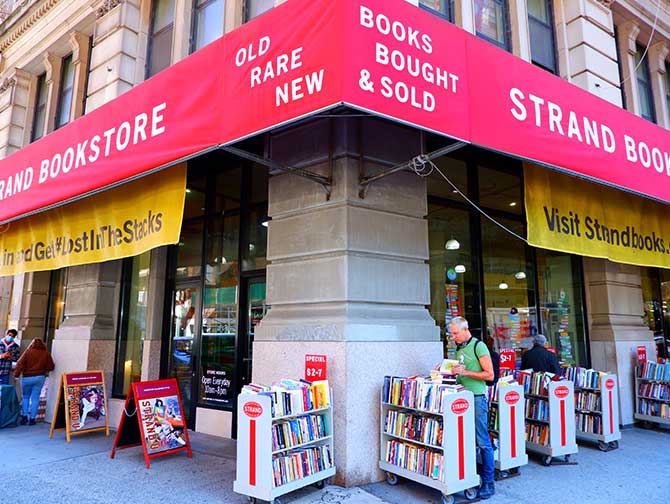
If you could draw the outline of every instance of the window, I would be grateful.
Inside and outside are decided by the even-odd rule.
[[[147,66],[148,71],[147,78],[152,76],[171,65],[172,56],[172,44],[175,6],[175,0],[156,0],[153,5],[148,59]]]
[[[655,268],[641,267],[641,283],[644,307],[643,320],[653,334],[656,346],[657,357],[666,358],[670,355],[670,270]],[[653,355],[649,358],[653,361]]]
[[[645,54],[644,59],[642,57],[646,50],[638,45],[635,57],[636,76],[638,87],[640,114],[643,118],[656,123],[654,102],[651,84],[650,74],[648,60],[648,54]]]
[[[550,0],[527,0],[528,18],[530,35],[531,51],[531,59],[533,63],[553,73],[557,71],[556,65],[555,42],[552,9],[553,2]]]
[[[72,105],[74,81],[74,68],[72,54],[62,60],[61,74],[61,78],[59,90],[55,129],[57,129],[69,123]]]
[[[50,280],[46,318],[45,339],[48,346],[50,348],[57,329],[59,329],[64,319],[64,315],[66,288],[68,269],[64,268],[61,269],[50,271]]]
[[[35,110],[33,120],[33,126],[31,136],[31,141],[34,141],[40,138],[44,135],[46,120],[46,111],[48,92],[48,88],[46,82],[46,73],[44,73],[38,77],[36,87]]]
[[[245,4],[246,8],[245,17],[246,21],[249,21],[269,10],[274,7],[274,0],[246,0]]]
[[[419,6],[424,9],[428,11],[439,15],[452,22],[454,18],[453,15],[454,10],[453,5],[453,0],[419,0]]]
[[[223,35],[224,27],[224,20],[225,0],[195,0],[194,11],[194,21],[193,52],[212,42]]]
[[[150,265],[150,251],[131,258],[125,259],[123,268],[121,309],[119,329],[117,337],[117,349],[113,393],[117,396],[125,396],[132,382],[141,381],[142,353],[146,331],[148,294]]]
[[[665,64],[665,87],[667,108],[669,117],[670,120],[670,65],[667,61]]]
[[[506,50],[509,50],[509,34],[506,0],[474,0],[476,35]]]

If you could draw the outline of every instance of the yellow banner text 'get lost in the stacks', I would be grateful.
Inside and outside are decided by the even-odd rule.
[[[51,270],[69,266],[102,262],[137,255],[158,246],[176,243],[179,239],[184,205],[186,173],[186,164],[181,164],[76,202],[19,220],[0,227],[0,277],[25,272]]]
[[[558,173],[546,168],[525,164],[525,200],[528,228],[528,239],[531,245],[547,249],[593,257],[604,258],[617,262],[637,265],[670,268],[670,207],[641,197]]]

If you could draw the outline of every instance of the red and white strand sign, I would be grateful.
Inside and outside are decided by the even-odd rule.
[[[451,405],[451,412],[457,415],[458,435],[458,460],[459,480],[465,479],[465,461],[464,432],[464,415],[468,410],[470,406],[469,402],[465,399],[461,398],[454,401]]]
[[[507,404],[510,405],[510,433],[511,455],[512,459],[516,458],[516,405],[520,399],[520,395],[515,391],[511,391],[504,394],[504,399]]]
[[[248,402],[243,407],[243,412],[249,419],[250,424],[249,427],[249,486],[256,486],[256,446],[257,442],[256,423],[256,419],[263,414],[263,408],[258,402]]]
[[[555,396],[560,399],[560,411],[561,433],[561,446],[567,446],[566,431],[566,412],[565,399],[569,394],[569,388],[565,386],[557,386],[554,392]]]
[[[608,378],[605,383],[608,394],[609,418],[610,435],[614,433],[613,414],[613,391],[615,384],[614,379]]]
[[[643,363],[647,362],[647,357],[646,346],[641,345],[637,347],[637,358],[639,363]]]
[[[305,357],[305,380],[310,382],[327,379],[327,359],[326,355],[317,355],[307,354]]]
[[[504,369],[515,370],[515,350],[511,348],[505,348],[500,350],[500,368]]]

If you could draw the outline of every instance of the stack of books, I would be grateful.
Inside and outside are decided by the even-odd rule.
[[[658,363],[649,361],[638,364],[638,377],[649,381],[670,382],[670,360],[666,360],[662,363]]]
[[[273,451],[282,450],[318,440],[327,436],[326,421],[324,415],[306,415],[289,421],[284,421],[273,424]]]
[[[601,398],[599,394],[592,392],[583,391],[575,393],[575,410],[586,410],[594,412],[601,412]]]
[[[440,481],[444,481],[444,458],[441,452],[427,448],[416,446],[412,444],[394,440],[390,440],[386,442],[384,456],[384,460],[389,463],[405,469],[412,472]]]
[[[638,394],[641,398],[646,399],[654,399],[660,401],[670,401],[670,384],[650,382],[645,383],[640,383],[639,386]]]
[[[549,405],[548,400],[535,398],[527,398],[526,401],[526,418],[528,419],[541,421],[545,422],[549,422]]]
[[[284,456],[274,457],[272,461],[273,473],[273,486],[276,487],[310,476],[319,472],[333,467],[332,455],[330,449],[328,444],[294,451]]]
[[[464,390],[464,386],[453,383],[437,383],[429,378],[421,377],[410,377],[406,378],[389,376],[385,376],[384,380],[383,395],[383,401],[388,404],[441,414],[445,395],[455,393]]]
[[[574,382],[575,388],[582,388],[599,389],[601,384],[601,378],[607,374],[609,374],[601,371],[579,367],[564,367],[561,368],[561,375]]]
[[[670,404],[656,401],[652,401],[640,398],[638,400],[638,408],[637,413],[650,416],[654,416],[667,419],[670,419]]]
[[[441,419],[411,414],[389,409],[385,423],[385,432],[392,435],[402,437],[408,440],[418,441],[422,443],[440,447],[442,443],[443,428]]]
[[[329,407],[331,403],[330,394],[330,388],[327,380],[312,382],[284,379],[269,386],[252,383],[244,386],[241,392],[269,396],[272,400],[272,414],[273,418],[296,415],[302,413]]]
[[[577,429],[583,432],[587,432],[595,434],[602,434],[602,420],[601,416],[597,415],[591,415],[578,412],[576,414],[576,423]]]
[[[541,425],[529,423],[526,423],[526,441],[545,446],[549,446],[549,425]]]

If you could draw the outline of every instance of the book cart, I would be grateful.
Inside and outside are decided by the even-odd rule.
[[[670,425],[670,360],[664,363],[642,362],[637,365],[635,376],[635,406],[634,419],[642,421],[642,427],[648,427],[651,422],[660,425]]]
[[[525,436],[525,406],[523,385],[496,385],[491,394],[489,413],[489,433],[497,442],[497,448],[494,453],[495,473],[496,479],[503,479],[520,474],[519,467],[528,463],[528,457],[526,453]]]
[[[398,405],[387,402],[382,391],[381,404],[381,435],[379,468],[386,472],[386,482],[391,485],[397,485],[400,477],[417,482],[440,491],[442,504],[453,504],[455,500],[454,493],[463,492],[467,500],[476,499],[480,478],[476,471],[475,435],[474,416],[474,396],[468,391],[445,394],[443,399],[441,412]],[[422,470],[430,475],[420,474]]]
[[[571,464],[570,455],[577,453],[574,400],[574,383],[568,380],[558,381],[550,381],[546,384],[536,384],[536,380],[545,381],[544,375],[536,373],[532,375],[531,383],[535,385],[525,392],[526,400],[526,447],[527,451],[543,455],[542,464],[548,466],[554,463],[560,463]],[[565,462],[557,462],[554,457],[564,456]]]
[[[324,485],[325,480],[335,475],[336,469],[334,465],[332,390],[331,388],[331,402],[327,407],[284,416],[273,417],[272,397],[266,395],[248,394],[243,393],[238,396],[238,407],[239,415],[237,433],[237,468],[234,491],[248,496],[250,502],[267,501],[273,504],[281,504],[279,497],[309,485],[314,485],[321,489]],[[286,432],[287,436],[283,443],[278,440],[277,432]],[[300,435],[309,438],[305,440],[298,437],[300,421],[303,429]],[[317,429],[316,417],[320,417],[318,425],[323,426],[323,430]],[[305,467],[311,468],[305,472]]]
[[[619,415],[618,380],[616,375],[597,372],[589,369],[584,376],[575,376],[575,402],[576,436],[578,440],[596,442],[600,451],[609,451],[618,448],[621,435],[619,424]]]

